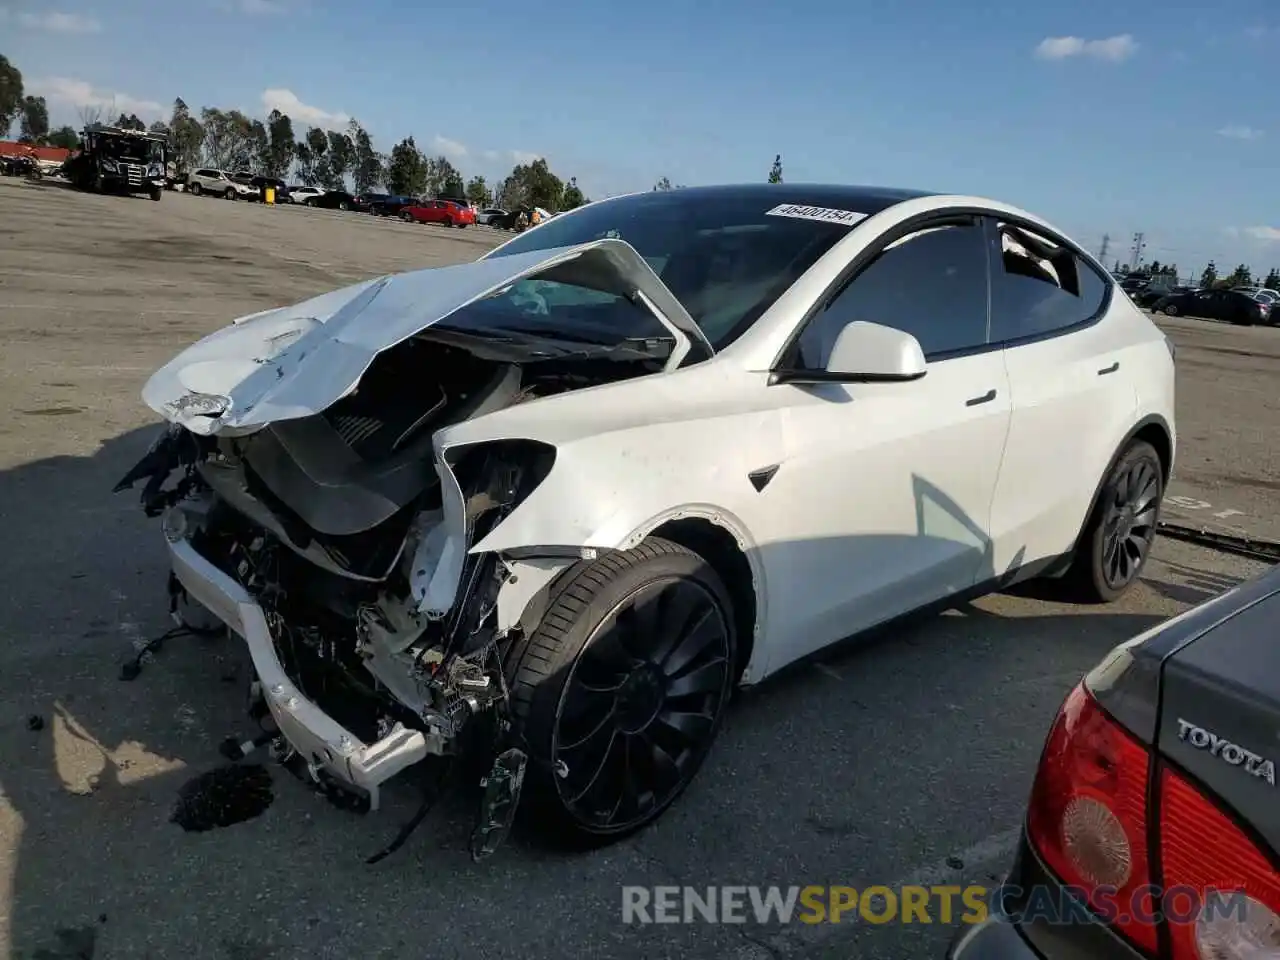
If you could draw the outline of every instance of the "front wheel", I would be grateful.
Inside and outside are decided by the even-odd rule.
[[[225,199],[233,201],[236,200],[237,196],[236,192],[233,188],[228,188],[224,193]]]
[[[1163,307],[1162,310],[1167,316],[1177,316],[1179,312],[1178,307],[1172,304],[1168,304]]]
[[[674,542],[653,538],[630,550],[612,554],[585,566],[556,594],[536,629],[512,650],[507,663],[513,714],[529,753],[523,815],[536,818],[539,833],[553,832],[557,840],[574,845],[601,845],[629,835],[653,822],[682,794],[703,762],[716,735],[736,677],[737,642],[731,601],[719,576],[703,558]]]
[[[159,187],[152,187],[150,191],[150,197],[152,201],[158,202],[162,199],[163,193],[163,188]]]
[[[1077,547],[1077,552],[1067,576],[1068,584],[1079,598],[1087,602],[1108,603],[1118,599],[1139,579],[1156,536],[1164,490],[1163,468],[1156,450],[1146,441],[1134,440],[1126,449],[1111,469]]]
[[[345,212],[349,210],[349,204],[345,201],[340,201],[338,205],[338,209]]]
[[[188,187],[188,192],[193,196],[199,196],[203,190],[199,183],[193,182]]]

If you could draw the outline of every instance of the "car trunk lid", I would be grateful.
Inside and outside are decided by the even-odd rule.
[[[1280,851],[1280,796],[1276,766],[1280,756],[1280,582],[1280,568],[1263,579],[1270,582],[1270,593],[1176,650],[1164,663],[1157,748],[1163,755],[1193,776],[1250,826],[1274,851]]]

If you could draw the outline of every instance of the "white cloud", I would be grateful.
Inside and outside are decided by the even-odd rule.
[[[1246,140],[1255,140],[1260,138],[1264,135],[1262,130],[1246,125],[1227,125],[1217,131],[1218,135],[1229,139]]]
[[[261,100],[265,112],[269,113],[273,109],[287,115],[296,123],[303,123],[322,128],[344,130],[352,118],[343,112],[329,111],[304,103],[291,90],[283,88],[272,88],[262,91]]]
[[[15,19],[18,24],[26,28],[64,34],[81,34],[98,33],[103,29],[99,20],[81,14],[51,11],[44,13],[20,12],[15,14],[7,8],[0,8],[0,20]]]
[[[1129,58],[1136,52],[1138,46],[1131,34],[1122,34],[1103,39],[1089,40],[1075,36],[1051,37],[1043,39],[1035,49],[1035,55],[1040,59],[1057,61],[1075,57],[1084,57],[1112,62],[1119,62]]]
[[[135,114],[141,118],[159,118],[166,114],[166,108],[158,102],[136,98],[127,94],[96,88],[87,81],[64,77],[51,77],[31,81],[29,88],[32,93],[43,96],[52,104],[77,108],[98,108],[114,116],[102,118],[106,121],[114,120],[117,113]]]
[[[510,155],[516,164],[521,165],[530,164],[539,159],[543,159],[543,155],[539,153],[519,150],[511,150]]]
[[[468,156],[468,148],[460,142],[437,134],[432,141],[432,150],[451,158],[462,158]]]
[[[500,155],[499,151],[491,149],[487,149],[482,152],[482,157],[486,160],[491,161],[495,161],[499,159]]]
[[[1280,228],[1269,226],[1254,226],[1244,228],[1244,233],[1253,239],[1265,242],[1276,242],[1280,241]]]

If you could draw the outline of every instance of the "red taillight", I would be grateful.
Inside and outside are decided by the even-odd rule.
[[[1161,804],[1160,827],[1162,868],[1174,960],[1271,960],[1280,956],[1280,873],[1251,839],[1193,785],[1172,771],[1165,770],[1161,777]],[[1199,911],[1188,909],[1198,903]]]
[[[1136,945],[1151,952],[1157,948],[1157,932],[1148,865],[1146,804],[1149,753],[1101,709],[1082,683],[1068,696],[1048,737],[1031,796],[1027,822],[1028,837],[1044,861],[1064,883],[1086,891],[1091,907]]]

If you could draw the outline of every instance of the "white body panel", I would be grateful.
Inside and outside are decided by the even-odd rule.
[[[502,523],[469,551],[631,547],[670,518],[702,517],[731,532],[750,564],[757,601],[756,638],[744,682],[752,682],[839,638],[1071,548],[1102,476],[1126,435],[1149,415],[1173,430],[1173,362],[1160,332],[1115,291],[1107,314],[1086,329],[1030,344],[940,360],[912,383],[770,384],[770,372],[806,314],[858,253],[907,218],[951,208],[978,208],[1059,232],[1023,211],[972,197],[929,197],[902,202],[859,223],[775,302],[743,336],[711,359],[685,368],[519,404],[438,430],[434,441],[444,493],[445,535],[431,550],[435,566],[415,587],[415,598],[437,613],[453,601],[465,549],[459,491],[448,467],[458,448],[499,439],[533,439],[557,448],[552,471]],[[154,410],[196,431],[240,430],[320,411],[354,388],[373,356],[475,298],[569,250],[511,256],[361,285],[291,308],[269,312],[208,338],[156,374],[144,395]],[[230,412],[216,425],[179,409],[190,391],[230,397]],[[777,474],[759,491],[748,474],[773,467]],[[686,320],[666,309],[666,321],[679,337]],[[295,338],[278,351],[272,337]],[[1114,374],[1097,374],[1116,361]]]

